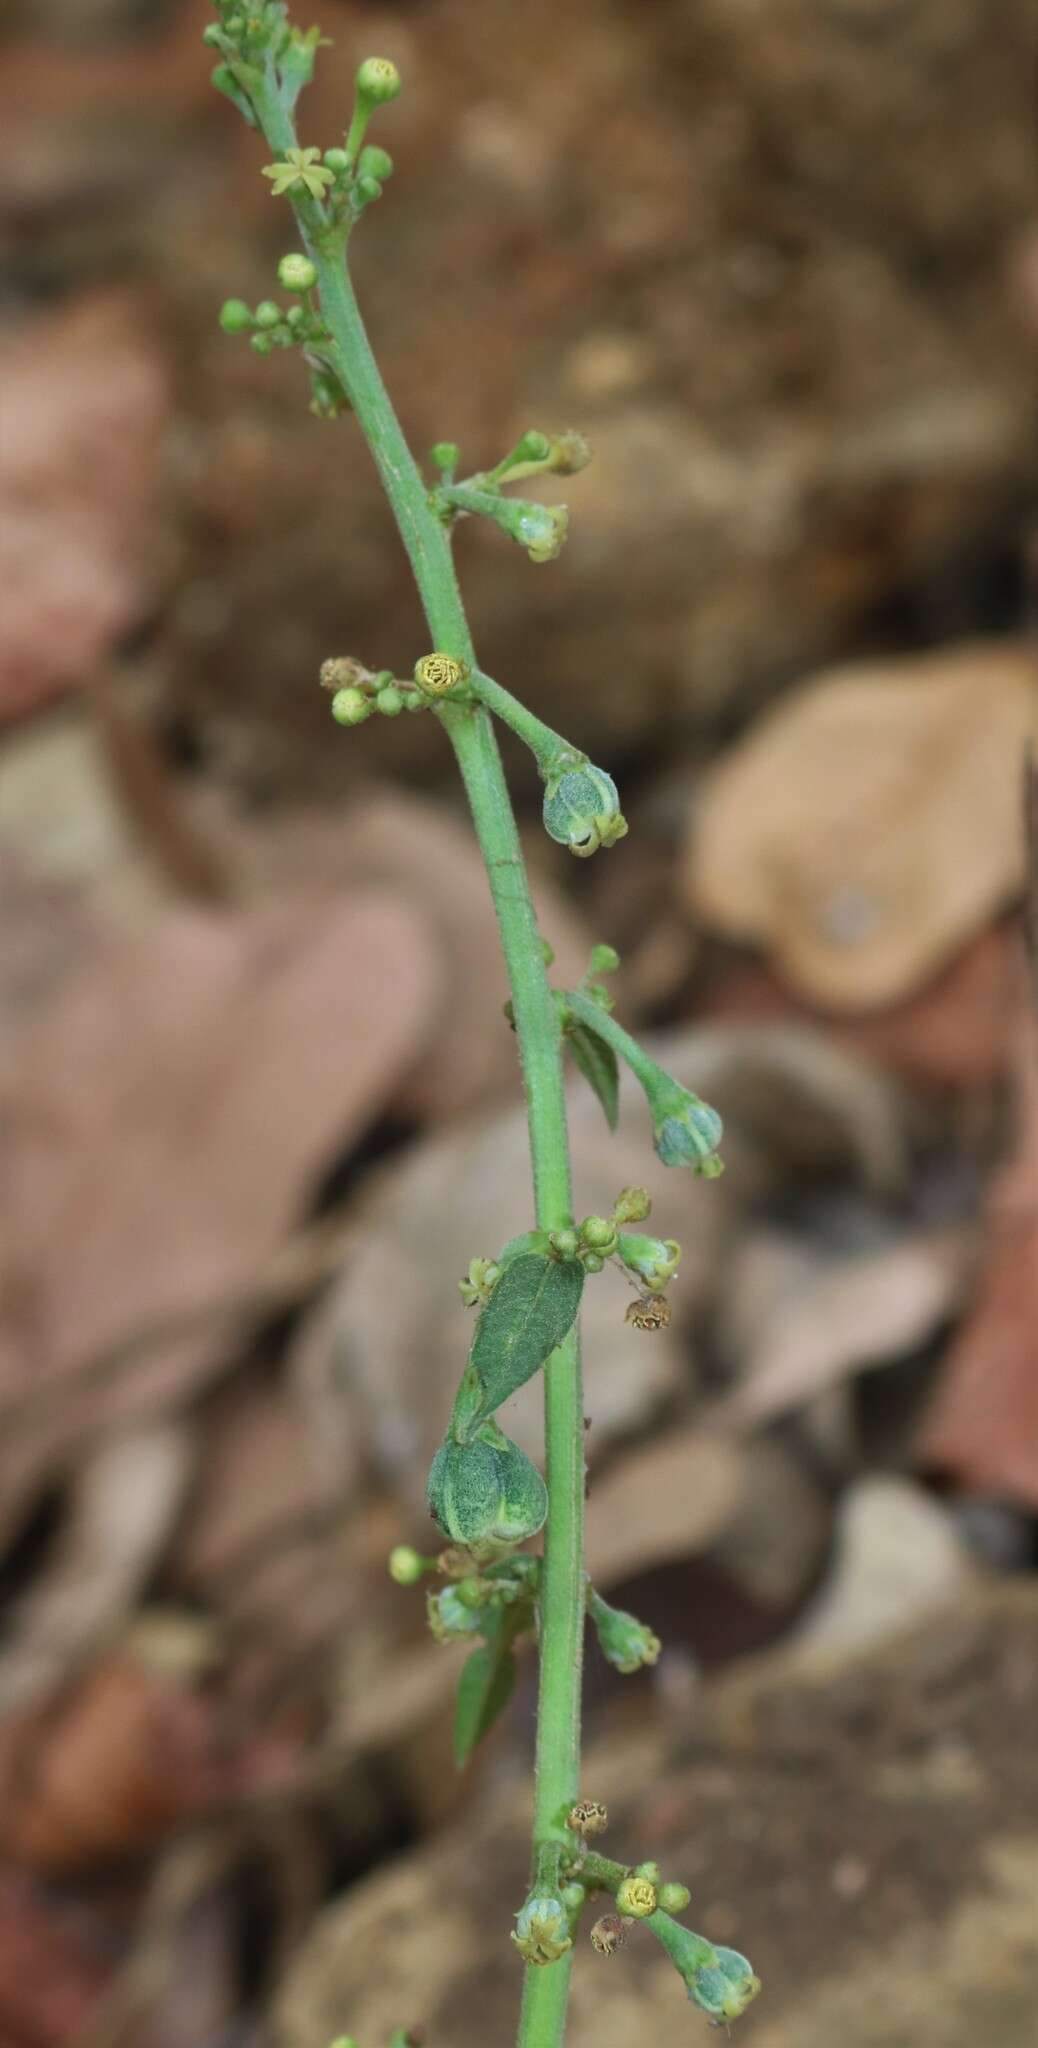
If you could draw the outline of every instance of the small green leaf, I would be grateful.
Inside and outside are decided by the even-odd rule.
[[[454,1724],[454,1755],[459,1769],[465,1765],[472,1751],[487,1732],[508,1702],[515,1684],[517,1667],[510,1640],[502,1634],[497,1640],[490,1641],[470,1654],[460,1673]]]
[[[582,1026],[571,1026],[566,1035],[566,1042],[580,1071],[588,1082],[603,1108],[610,1129],[615,1130],[617,1126],[619,1101],[619,1074],[616,1053],[593,1033]]]
[[[583,1268],[577,1260],[558,1261],[543,1253],[528,1253],[515,1258],[505,1267],[478,1322],[470,1360],[483,1389],[483,1414],[490,1414],[537,1371],[569,1331],[577,1314],[584,1280]]]

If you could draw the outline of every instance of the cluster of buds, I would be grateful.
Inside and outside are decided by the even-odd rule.
[[[313,303],[297,303],[286,308],[267,298],[251,309],[242,299],[232,298],[225,301],[219,313],[219,323],[224,332],[231,335],[249,334],[252,350],[261,355],[268,355],[275,349],[299,345],[314,351],[329,338],[322,317]],[[309,257],[301,252],[289,252],[279,260],[277,275],[281,288],[301,298],[312,293],[317,281],[316,268]]]
[[[320,686],[332,693],[331,712],[336,722],[348,726],[359,725],[376,712],[388,717],[396,717],[403,711],[418,711],[425,707],[423,697],[409,684],[399,682],[389,670],[371,671],[353,657],[330,657],[321,664]]]
[[[517,444],[493,467],[456,484],[453,479],[459,456],[457,443],[439,442],[431,451],[432,464],[440,471],[440,485],[431,493],[430,503],[447,526],[461,517],[481,516],[489,519],[526,551],[532,561],[540,564],[557,558],[568,533],[568,508],[564,505],[549,505],[533,500],[512,500],[502,495],[502,486],[542,474],[574,474],[590,460],[590,450],[584,437],[572,430],[551,435],[532,428],[523,434]]]

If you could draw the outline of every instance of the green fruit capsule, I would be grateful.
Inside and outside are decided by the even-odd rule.
[[[437,1451],[429,1475],[427,1499],[430,1513],[452,1542],[471,1547],[487,1544],[515,1545],[525,1540],[542,1528],[547,1512],[547,1491],[542,1476],[517,1445],[512,1442],[492,1423],[485,1423],[470,1444],[459,1444],[447,1438]]]

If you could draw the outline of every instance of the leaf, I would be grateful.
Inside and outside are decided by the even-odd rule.
[[[454,1723],[454,1752],[458,1769],[463,1768],[473,1750],[508,1703],[515,1685],[517,1666],[510,1639],[503,1635],[477,1649],[468,1658],[460,1674]]]
[[[558,1261],[545,1254],[532,1253],[521,1256],[508,1264],[479,1318],[470,1360],[483,1386],[483,1414],[489,1414],[532,1377],[569,1331],[577,1314],[584,1280],[584,1270],[577,1260]]]
[[[597,1035],[582,1025],[575,1025],[566,1030],[566,1043],[580,1072],[588,1082],[602,1107],[611,1130],[617,1128],[619,1104],[619,1077],[617,1055]]]

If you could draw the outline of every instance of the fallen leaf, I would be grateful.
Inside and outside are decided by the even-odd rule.
[[[4,431],[0,446],[0,580],[5,592],[0,631],[0,717],[10,718],[81,682],[99,656],[140,616],[145,600],[147,572],[147,514],[168,403],[164,370],[154,343],[127,298],[110,294],[83,298],[55,316],[29,320],[0,339],[0,377],[4,392]]]
[[[740,1447],[722,1436],[694,1428],[665,1433],[644,1447],[626,1454],[589,1488],[587,1515],[587,1565],[594,1584],[604,1588],[660,1562],[692,1555],[709,1547],[738,1511],[746,1479],[745,1461]]]
[[[172,908],[142,940],[114,947],[98,968],[68,984],[23,1049],[12,1104],[6,1181],[8,1286],[0,1332],[0,1412],[8,1418],[8,1487],[15,1496],[92,1432],[175,1402],[225,1355],[242,1312],[228,1314],[225,1303],[247,1298],[326,1170],[376,1117],[402,1073],[412,1065],[440,999],[442,968],[423,917],[383,889],[358,888],[315,909],[289,898],[237,915]],[[209,1310],[213,1319],[192,1327],[191,1312]]]
[[[258,1383],[251,1377],[222,1391],[207,1406],[197,1482],[177,1550],[176,1568],[179,1582],[213,1600],[216,1582],[249,1569],[256,1559],[331,1515],[355,1478],[360,1451],[346,1429],[342,1433],[353,1456],[330,1472],[321,1455],[305,1406],[290,1386]]]
[[[926,1467],[950,1475],[965,1488],[1038,1507],[1038,1082],[1033,1031],[1026,1030],[1020,1052],[1017,1098],[1021,1112],[1017,1152],[994,1181],[989,1207],[987,1257],[975,1304],[950,1349],[916,1445],[916,1456]]]
[[[972,1283],[975,1234],[966,1226],[909,1234],[890,1230],[880,1247],[842,1254],[781,1232],[755,1231],[733,1261],[722,1311],[726,1348],[743,1384],[711,1408],[710,1423],[732,1429],[750,1429],[789,1413],[852,1374],[881,1366],[909,1355],[952,1318]]]
[[[761,720],[705,780],[687,856],[684,891],[699,915],[732,937],[760,944],[799,993],[843,1012],[891,1002],[918,988],[1023,887],[1024,871],[1021,783],[1026,747],[1038,729],[1038,683],[1031,649],[1009,643],[955,647],[909,660],[828,671]]]

